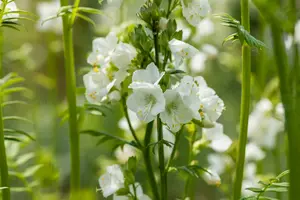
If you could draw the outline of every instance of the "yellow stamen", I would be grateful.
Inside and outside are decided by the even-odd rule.
[[[95,72],[99,72],[99,70],[97,66],[95,64],[93,67],[93,71]]]

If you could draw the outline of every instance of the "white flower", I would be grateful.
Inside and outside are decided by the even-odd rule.
[[[232,141],[228,136],[224,134],[223,129],[223,125],[218,123],[216,123],[214,128],[203,128],[203,138],[210,142],[209,145],[212,149],[218,152],[224,152],[231,146],[232,142]]]
[[[265,152],[260,149],[257,145],[253,143],[250,143],[246,145],[246,160],[249,161],[259,161],[265,158],[266,155]]]
[[[180,66],[182,64],[183,60],[183,59],[187,59],[191,58],[197,54],[198,52],[199,54],[199,50],[192,46],[182,41],[175,39],[171,39],[173,40],[169,41],[169,47],[171,51],[175,58],[175,64],[176,66]]]
[[[107,2],[109,6],[114,7],[120,9],[121,6],[123,2],[123,0],[108,0]]]
[[[135,183],[134,185],[135,187],[137,200],[151,200],[149,196],[145,195],[143,192],[143,190],[140,184],[139,183]],[[130,199],[126,196],[120,196],[114,195],[114,196],[113,200],[128,200]],[[134,194],[134,190],[133,185],[130,185],[129,187],[130,193]]]
[[[204,19],[197,25],[197,36],[196,34],[195,38],[200,39],[201,37],[208,36],[214,33],[215,32],[214,23],[208,18]]]
[[[136,50],[132,45],[124,43],[123,44],[122,42],[118,44],[113,54],[112,55],[112,60],[113,64],[114,64],[120,69],[127,69],[131,62],[136,56],[137,54]]]
[[[205,172],[203,175],[204,180],[208,183],[206,184],[220,186],[221,182],[221,179],[219,175],[215,172],[214,172],[209,169],[206,170],[209,172]]]
[[[105,198],[113,194],[120,189],[124,187],[124,176],[119,165],[111,165],[113,166],[108,166],[106,169],[106,173],[99,178],[99,183],[103,193],[103,195]]]
[[[10,3],[6,4],[6,5],[3,17],[3,20],[8,19],[11,21],[15,21],[18,20],[14,18],[17,18],[19,17],[19,13],[8,13],[14,11],[18,11],[18,9],[14,1],[7,1]],[[0,1],[0,7],[2,11],[3,7],[2,9],[3,4],[2,1]],[[14,19],[11,19],[12,18]]]
[[[300,44],[300,20],[298,20],[295,26],[295,32],[294,35],[295,33],[294,37],[295,43]]]
[[[202,52],[200,52],[196,54],[191,60],[191,69],[193,72],[194,73],[199,73],[204,71],[205,69],[205,63],[207,59],[207,54]]]
[[[104,72],[95,68],[95,69],[91,71],[87,74],[83,76],[84,85],[86,89],[86,96],[87,100],[91,103],[98,103],[102,101],[104,97],[108,94],[113,86],[114,86],[115,80],[111,81],[110,80]]]
[[[118,43],[118,39],[115,33],[114,32],[110,32],[105,38],[97,38],[93,40],[93,52],[89,55],[88,59],[88,63],[94,66],[95,65],[101,65],[105,66],[111,61],[111,57],[114,52],[116,48]]]
[[[246,163],[244,169],[244,179],[242,183],[242,191],[243,195],[248,196],[253,195],[253,192],[248,190],[246,190],[246,188],[255,187],[259,187],[259,183],[258,185],[259,180],[256,175],[257,168],[255,163]]]
[[[283,104],[282,103],[278,103],[280,104],[277,104],[276,109],[276,115],[280,120],[284,121],[285,118],[284,117],[285,113]]]
[[[191,0],[191,2],[189,2],[187,6],[184,4],[184,0],[181,0],[182,8],[182,13],[185,18],[188,22],[189,23],[195,27],[199,24],[200,21],[210,13],[211,9],[210,4],[209,6],[208,0]]]
[[[181,96],[178,91],[172,90],[167,90],[164,94],[164,95],[166,102],[165,111],[160,114],[160,118],[164,124],[165,122],[172,132],[178,132],[183,124],[185,124],[191,121],[193,117],[193,113],[191,111],[185,104]]]
[[[147,67],[146,69],[138,70],[136,70],[133,74],[132,80],[132,84],[130,86],[131,88],[135,88],[139,86],[140,83],[149,83],[154,85],[158,85],[158,83],[161,79],[163,77],[164,73],[159,73],[159,71],[157,67],[154,63],[150,63]]]
[[[176,21],[177,23],[177,30],[175,31],[182,31],[182,40],[184,41],[188,39],[191,35],[192,31],[191,31],[190,27],[186,26],[186,24],[182,21],[184,20],[180,20],[180,19]]]
[[[209,169],[210,169],[218,174],[223,174],[228,166],[232,166],[233,165],[233,161],[230,156],[227,156],[227,155],[212,153],[214,154],[209,154],[208,157]]]
[[[56,0],[49,2],[39,2],[37,5],[37,11],[40,17],[39,21],[37,23],[37,29],[42,32],[51,31],[56,32],[54,33],[61,34],[62,32],[62,21],[61,17],[47,21],[42,25],[43,21],[52,16],[58,15],[57,14],[58,9],[59,11],[60,6],[60,2]]]
[[[271,102],[267,99],[261,99],[256,105],[256,106],[253,111],[250,115],[249,118],[248,135],[250,140],[256,144],[262,147],[264,147],[268,149],[272,149],[275,147],[276,141],[276,137],[279,132],[283,131],[284,127],[284,125],[282,121],[278,120],[272,116],[272,112],[273,106]]]
[[[131,156],[132,157],[136,155],[136,153],[135,148],[130,145],[126,144],[122,147],[123,148],[119,147],[117,148],[115,152],[115,155],[117,159],[120,163],[125,164]]]
[[[162,90],[158,85],[154,85],[149,83],[137,83],[139,84],[135,84],[135,87],[132,94],[128,97],[127,101],[127,105],[129,109],[136,113],[139,119],[147,123],[154,120],[157,115],[163,111],[164,111],[165,107],[165,101],[164,96]]]

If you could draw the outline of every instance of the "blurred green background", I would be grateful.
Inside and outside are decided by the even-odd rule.
[[[31,105],[27,106],[14,106],[4,111],[4,115],[11,113],[28,116],[34,120],[34,126],[17,122],[9,122],[6,126],[19,126],[35,133],[36,141],[23,145],[19,152],[11,157],[17,157],[33,151],[37,156],[24,166],[19,166],[20,171],[33,164],[43,164],[43,166],[33,178],[39,180],[41,184],[33,189],[37,199],[65,199],[68,193],[70,165],[67,121],[61,119],[62,114],[66,107],[66,102],[64,60],[62,45],[62,35],[51,31],[42,32],[37,29],[40,22],[31,22],[25,21],[21,31],[4,30],[4,74],[15,72],[26,79],[25,84],[32,91],[20,96],[12,96],[17,99],[23,98],[29,101]],[[201,72],[191,72],[195,75],[201,75],[206,79],[209,86],[215,89],[218,95],[225,101],[226,109],[218,122],[224,125],[225,133],[235,141],[238,135],[237,128],[239,118],[241,66],[240,43],[222,45],[223,40],[232,30],[222,27],[219,21],[211,16],[213,31],[207,35],[201,35],[202,28],[195,30],[182,20],[183,25],[192,32],[188,41],[199,49],[205,44],[210,44],[216,47],[218,54],[209,56],[205,63],[205,69]],[[88,66],[86,59],[92,48],[92,40],[97,37],[105,36],[111,28],[116,27],[124,22],[140,22],[135,15],[143,1],[139,0],[125,0],[121,9],[110,10],[105,1],[101,7],[96,0],[81,0],[81,6],[103,9],[106,16],[90,16],[96,21],[96,28],[78,18],[74,26],[74,45],[78,87],[83,87],[82,78],[83,72]],[[107,142],[97,146],[97,138],[82,134],[81,139],[81,183],[83,190],[83,199],[102,199],[101,193],[96,191],[99,175],[104,172],[107,165],[117,163],[113,150],[113,142]],[[262,58],[259,50],[253,49],[252,56],[252,68],[253,74],[252,95],[253,103],[259,100],[267,84],[274,92],[277,99],[276,71],[271,51],[265,51],[266,57]],[[123,116],[119,103],[113,103],[112,112],[108,112],[106,116],[97,116],[86,113],[80,117],[80,129],[93,129],[124,137],[131,138],[128,134],[118,127],[118,122]],[[220,200],[229,196],[232,185],[232,171],[223,177],[222,186],[218,188],[208,185],[201,179],[195,180],[196,199],[203,200]],[[270,34],[264,21],[255,9],[251,9],[251,31],[253,35],[271,45],[269,39]],[[239,20],[240,12],[239,1],[231,0],[210,0],[213,14],[227,12]],[[181,196],[184,189],[184,174],[173,174],[169,176],[169,199],[174,199]],[[42,0],[15,0],[16,4],[20,9],[29,11],[38,15],[37,6]],[[187,151],[188,141],[182,138],[176,163],[183,166],[187,161]],[[149,193],[145,172],[141,171],[144,162],[140,158],[137,180],[142,183],[145,192]],[[274,164],[274,158],[271,153],[263,162],[263,172],[275,173]],[[33,199],[27,192],[16,192],[11,199]],[[201,166],[206,166],[207,162],[206,157],[210,150],[202,152],[198,159]],[[83,104],[85,100],[83,95],[78,95],[78,104]],[[15,148],[11,146],[7,150],[13,154]],[[14,185],[23,184],[16,180],[13,180]],[[284,160],[281,168],[285,169]],[[204,23],[203,29],[208,28]],[[271,80],[276,83],[269,84]]]

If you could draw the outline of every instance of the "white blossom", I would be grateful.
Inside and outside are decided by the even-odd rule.
[[[132,94],[128,97],[127,101],[127,105],[129,109],[136,113],[139,119],[147,123],[153,121],[157,115],[163,111],[164,111],[165,107],[165,99],[162,90],[159,85],[155,85],[148,83],[137,83],[139,84],[135,84],[135,87]]]
[[[116,80],[111,81],[103,71],[96,68],[92,70],[87,74],[83,76],[84,85],[86,89],[86,91],[85,95],[87,100],[91,103],[98,103],[102,101],[110,91],[114,85],[115,81]]]
[[[43,21],[50,17],[57,15],[57,13],[60,7],[60,2],[57,0],[53,0],[49,2],[38,2],[37,6],[37,10],[38,14],[40,17],[39,21],[37,23],[37,29],[42,32],[47,32],[49,31],[54,32],[57,34],[61,34],[62,32],[62,21],[61,17],[47,21],[44,24]]]
[[[159,22],[159,27],[161,31],[162,29],[162,31],[167,29],[168,19],[167,19],[163,17],[162,17]]]
[[[203,128],[203,135],[204,139],[210,142],[208,146],[217,152],[224,152],[231,146],[232,142],[232,141],[228,136],[224,134],[223,129],[223,125],[218,123],[216,123],[214,128]]]
[[[139,119],[135,113],[136,112],[134,112],[129,109],[128,108],[128,112],[130,120],[132,126],[135,130],[138,129],[141,125],[141,123]],[[130,129],[128,125],[127,119],[124,117],[122,118],[121,119],[118,124],[119,128],[120,128],[125,131],[128,132],[130,132]]]
[[[258,146],[254,143],[248,143],[246,146],[246,160],[249,161],[259,161],[264,159],[266,155],[264,151]]]
[[[159,81],[160,81],[164,74],[165,73],[160,73],[157,67],[154,63],[150,63],[147,67],[146,69],[136,70],[133,74],[132,80],[132,84],[129,86],[132,88],[138,87],[140,83],[149,83],[154,85],[158,85]]]
[[[175,39],[171,39],[173,40],[169,41],[169,47],[171,51],[174,56],[175,60],[175,66],[180,66],[182,63],[184,59],[189,59],[196,55],[198,52],[199,54],[199,50],[192,46],[182,41]]]
[[[204,180],[208,183],[206,184],[220,186],[221,182],[221,178],[220,177],[217,173],[212,171],[213,170],[207,169],[208,172],[205,172],[203,175]]]
[[[181,0],[182,8],[182,13],[186,20],[192,25],[196,27],[202,19],[208,15],[211,11],[211,8],[208,2],[208,0],[191,0],[191,2],[189,2],[187,6],[185,5],[184,0]]]
[[[183,124],[185,124],[191,121],[193,117],[192,112],[185,104],[181,96],[177,91],[168,89],[164,94],[165,100],[166,101],[165,108],[164,112],[160,113],[160,117],[163,123],[164,123],[169,127],[172,132],[178,132]]]
[[[136,153],[135,148],[130,145],[126,144],[122,147],[118,147],[115,152],[115,155],[117,159],[120,163],[125,164],[131,156],[132,157],[136,155]]]
[[[226,167],[231,166],[233,165],[233,161],[230,156],[225,155],[221,154],[213,153],[208,155],[208,159],[209,169],[210,169],[220,175],[224,173],[226,169]]]
[[[199,73],[204,71],[205,69],[205,64],[207,60],[208,57],[206,53],[202,52],[197,53],[196,55],[192,57],[190,65],[191,67],[192,72],[195,73]]]
[[[135,48],[132,45],[120,42],[116,47],[116,48],[112,55],[112,63],[117,67],[120,69],[127,69],[129,66],[132,60],[136,57],[137,53]]]
[[[120,189],[124,187],[124,176],[122,171],[119,165],[111,165],[113,166],[108,166],[106,169],[106,173],[102,175],[99,179],[99,181],[100,187],[103,193],[103,195],[105,198],[113,194]]]
[[[14,11],[18,11],[18,9],[14,1],[7,1],[10,3],[6,4],[6,5],[3,17],[3,20],[8,19],[11,21],[15,21],[18,19],[14,19],[19,17],[19,13],[8,13]],[[0,1],[0,5],[1,11],[3,6],[4,5],[2,1]]]

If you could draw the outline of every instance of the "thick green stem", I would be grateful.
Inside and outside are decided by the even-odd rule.
[[[247,141],[248,129],[248,124],[250,104],[250,92],[251,70],[251,49],[245,42],[242,47],[242,95],[241,100],[240,123],[240,132],[238,144],[237,155],[237,161],[235,179],[234,183],[234,187],[233,200],[239,200],[241,196],[241,191],[243,178],[245,158],[245,154]],[[249,4],[248,0],[241,0],[241,14],[242,24],[246,30],[250,32],[250,21]]]
[[[165,172],[165,166],[164,149],[164,145],[162,141],[163,141],[163,134],[162,123],[158,115],[157,120],[157,139],[159,143],[158,147],[159,165],[160,174],[161,182],[161,198],[162,200],[166,200],[167,198],[167,175]]]
[[[157,188],[157,184],[155,178],[152,165],[151,162],[151,155],[149,145],[151,141],[151,136],[154,122],[153,121],[149,123],[148,122],[146,129],[145,137],[144,142],[145,149],[143,151],[143,155],[147,173],[149,182],[151,187],[152,192],[154,197],[154,199],[160,200],[159,193]]]
[[[77,128],[77,117],[76,94],[76,86],[75,67],[74,60],[73,41],[73,37],[72,28],[69,23],[69,15],[63,15],[63,34],[64,44],[65,66],[67,96],[69,112],[69,134],[70,142],[71,164],[71,199],[76,199],[76,195],[80,189],[80,159],[79,138],[79,134]],[[61,0],[61,6],[68,6],[68,0]]]
[[[300,150],[300,136],[299,131],[297,127],[299,124],[295,111],[293,93],[293,89],[289,83],[289,76],[290,72],[288,64],[288,60],[284,45],[282,31],[278,25],[272,24],[272,30],[274,55],[277,65],[280,82],[280,86],[281,98],[284,106],[285,112],[285,128],[288,135],[288,160],[290,171],[290,182],[289,199],[291,200],[298,199],[299,195],[300,164],[300,158],[299,160]]]
[[[8,169],[6,153],[4,138],[4,128],[3,119],[2,106],[0,106],[0,159],[1,179],[1,187],[7,187],[7,189],[2,190],[2,199],[5,200],[10,200],[10,189],[9,180]],[[1,79],[3,75],[2,62],[2,58],[3,54],[2,50],[3,44],[3,31],[1,28],[0,33],[0,75]],[[2,105],[2,96],[0,96],[0,105]]]

